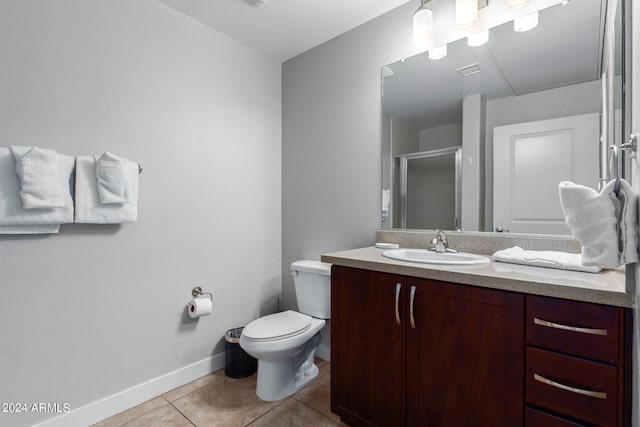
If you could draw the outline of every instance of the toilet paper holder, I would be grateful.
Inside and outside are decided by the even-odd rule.
[[[193,288],[191,293],[194,298],[196,298],[205,295],[209,295],[210,298],[213,299],[213,297],[212,293],[203,291],[202,287],[198,286],[197,286]]]

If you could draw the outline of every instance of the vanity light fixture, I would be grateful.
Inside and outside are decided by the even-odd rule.
[[[455,16],[456,26],[461,29],[469,28],[476,24],[478,15],[478,0],[455,0]]]
[[[428,54],[429,59],[434,60],[438,60],[444,58],[447,54],[447,45],[445,44],[440,46],[439,46],[432,49],[429,49]]]
[[[417,11],[413,14],[413,34],[414,42],[418,44],[427,42],[433,30],[433,11],[425,6],[432,0],[421,0],[421,4]]]
[[[488,41],[489,37],[489,29],[485,29],[487,30],[480,31],[476,33],[472,34],[467,37],[467,42],[468,46],[474,47],[483,45],[484,44]]]
[[[519,9],[528,5],[529,4],[529,0],[505,0],[505,3],[508,8],[513,9]]]
[[[514,31],[519,32],[523,32],[528,31],[534,28],[538,25],[538,12],[536,12],[529,14],[519,18],[514,19]]]

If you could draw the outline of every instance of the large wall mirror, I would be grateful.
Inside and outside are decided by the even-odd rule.
[[[568,234],[558,196],[558,183],[567,179],[596,189],[612,177],[607,158],[609,145],[621,142],[623,126],[622,101],[623,76],[622,49],[622,6],[612,0],[573,0],[540,11],[538,27],[526,32],[513,32],[513,21],[491,28],[489,42],[479,47],[469,47],[465,38],[448,44],[448,55],[440,60],[430,60],[425,52],[383,67],[382,132],[383,137],[382,228],[437,229],[476,231],[507,231],[523,233]],[[625,161],[621,160],[620,170],[625,172]]]

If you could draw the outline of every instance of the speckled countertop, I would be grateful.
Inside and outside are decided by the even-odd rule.
[[[605,270],[596,274],[496,262],[478,266],[459,266],[417,263],[392,260],[382,256],[383,249],[371,247],[357,249],[325,254],[321,256],[322,261],[337,265],[394,274],[410,276],[523,293],[547,296],[580,301],[591,302],[620,307],[633,307],[634,295],[625,289],[625,269]]]

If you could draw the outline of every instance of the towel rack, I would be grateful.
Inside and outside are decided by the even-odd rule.
[[[635,158],[637,150],[638,134],[632,134],[628,142],[618,145],[611,145],[609,148],[612,154],[609,160],[609,169],[614,172],[613,178],[615,181],[614,190],[616,194],[619,192],[621,179],[620,175],[618,158],[620,150],[630,150],[630,158]]]

